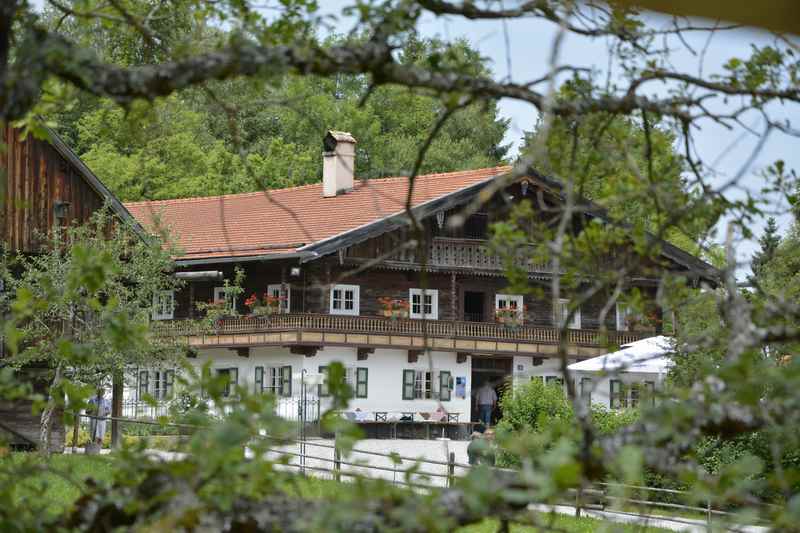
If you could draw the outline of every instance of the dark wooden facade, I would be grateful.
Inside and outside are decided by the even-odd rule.
[[[62,225],[86,222],[104,203],[104,198],[87,181],[82,171],[73,164],[49,142],[37,139],[31,136],[21,139],[19,131],[7,125],[2,131],[2,140],[6,149],[0,153],[0,166],[2,173],[3,204],[0,213],[0,234],[7,248],[14,251],[33,252],[40,250],[43,236],[48,234],[56,224]]]

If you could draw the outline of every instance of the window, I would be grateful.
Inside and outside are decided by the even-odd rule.
[[[355,394],[356,398],[368,398],[368,368],[362,367],[356,368],[356,377]]]
[[[231,367],[229,368],[222,368],[216,369],[217,376],[227,376],[227,381],[223,393],[223,397],[231,397],[235,389],[238,384],[238,367]]]
[[[277,394],[279,389],[279,369],[274,367],[265,367],[259,366],[255,368],[255,393],[264,393]]]
[[[643,399],[647,401],[651,405],[655,405],[655,382],[651,381],[646,381],[642,383],[643,387]]]
[[[618,380],[610,380],[610,407],[613,409],[627,408],[627,398],[625,389],[622,382]]]
[[[340,284],[332,286],[330,296],[330,313],[344,315],[359,315],[359,285],[344,285]]]
[[[415,373],[414,396],[415,399],[431,399],[433,396],[433,387],[432,372],[419,370]]]
[[[236,312],[236,306],[235,295],[231,287],[223,286],[214,288],[214,303],[225,302],[225,309],[232,314]]]
[[[426,289],[409,289],[409,295],[410,311],[409,316],[412,318],[417,318],[438,319],[438,290]]]
[[[157,291],[153,297],[153,301],[152,320],[170,320],[174,318],[174,291],[170,290],[166,290],[162,291]]]
[[[450,401],[452,393],[453,383],[451,371],[435,371],[407,369],[403,371],[403,400],[426,399],[436,399],[437,394],[442,401]]]
[[[569,307],[570,303],[570,299],[559,299],[556,305],[554,320],[558,327],[565,323],[569,315],[570,309]],[[579,307],[574,313],[571,321],[567,325],[568,328],[575,329],[581,329],[581,315]]]
[[[592,383],[592,379],[587,377],[580,378],[580,397],[587,405],[591,403]]]
[[[628,305],[623,303],[616,303],[616,327],[617,331],[628,331],[628,317],[630,313],[630,309]]]
[[[546,376],[545,380],[545,384],[549,386],[550,385],[558,385],[559,387],[563,387],[563,378],[558,376]]]
[[[632,408],[636,408],[639,404],[640,398],[641,397],[640,392],[641,392],[640,388],[640,384],[636,383],[632,383],[629,388],[629,404]]]
[[[149,370],[142,370],[139,372],[138,389],[138,400],[142,401],[149,392]]]
[[[292,397],[292,367],[289,365],[280,367],[280,375],[279,388],[278,392],[280,396],[285,397]]]
[[[451,372],[447,371],[440,371],[439,374],[439,399],[442,401],[450,401],[451,397],[452,381]]]
[[[287,283],[285,286],[285,292],[282,293],[283,284],[269,284],[267,287],[267,295],[272,298],[280,298],[280,313],[289,313],[291,308],[291,288]]]
[[[174,370],[160,370],[153,372],[154,381],[153,392],[153,397],[157,400],[165,400],[171,398],[172,394],[174,379]]]
[[[523,306],[523,295],[496,294],[495,300],[496,304],[496,310],[510,309],[517,310],[519,316],[522,316],[524,307]]]

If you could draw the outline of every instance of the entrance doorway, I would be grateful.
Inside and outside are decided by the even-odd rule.
[[[484,322],[484,292],[466,291],[464,293],[464,320],[472,322]]]
[[[479,422],[479,410],[477,400],[477,394],[481,387],[487,383],[493,388],[499,399],[507,388],[511,386],[513,362],[512,357],[499,357],[472,355],[472,376],[471,422]],[[498,402],[492,414],[492,426],[503,416]]]

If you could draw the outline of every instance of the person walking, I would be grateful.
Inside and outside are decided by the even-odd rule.
[[[111,412],[111,405],[109,400],[104,397],[105,391],[101,385],[96,392],[96,396],[88,400],[91,405],[89,410],[93,416],[90,416],[90,427],[91,443],[101,447],[106,430],[106,418]]]
[[[485,382],[479,389],[477,395],[477,401],[480,421],[487,427],[491,426],[492,418],[492,413],[497,402],[498,398],[496,392],[489,382]]]

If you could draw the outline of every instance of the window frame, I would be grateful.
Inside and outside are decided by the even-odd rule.
[[[520,318],[524,316],[524,296],[519,294],[495,293],[495,311],[509,308],[517,310],[517,313]],[[505,301],[508,305],[501,307],[500,302]],[[516,305],[516,308],[510,305],[513,301]]]
[[[274,291],[277,290],[277,296],[278,298],[282,297],[282,288],[286,286],[285,296],[286,300],[279,305],[279,313],[284,314],[290,313],[291,307],[291,286],[288,284],[278,283],[276,284],[268,284],[266,288],[267,294],[272,297],[275,297]]]
[[[175,291],[170,289],[171,290],[162,290],[156,291],[153,295],[153,303],[151,313],[152,320],[170,320],[174,319],[175,301]],[[169,312],[158,312],[164,310],[162,298],[167,298],[169,301]]]
[[[138,376],[137,389],[137,401],[144,401],[144,396],[149,394],[149,370],[139,370]]]
[[[336,315],[358,316],[360,312],[360,285],[344,284],[336,284],[331,286],[329,294],[329,314]],[[347,291],[353,291],[353,308],[350,310],[345,309],[346,303],[347,302],[346,295]],[[336,301],[335,296],[335,291],[342,291],[341,302],[342,307],[338,309],[335,306]]]
[[[569,305],[571,300],[567,298],[559,298],[557,302],[556,312],[554,313],[555,325],[560,328],[562,321],[569,312]],[[565,326],[569,329],[581,329],[581,309],[577,307],[571,321]]]
[[[579,388],[580,386],[579,394],[580,398],[588,404],[591,402],[593,383],[592,377],[581,377],[579,381]]]
[[[238,385],[239,369],[238,367],[220,367],[214,369],[216,375],[220,375],[226,372],[228,376],[233,376],[232,379],[229,379],[226,385],[225,390],[223,393],[223,397],[230,398],[234,396],[235,389]]]
[[[409,288],[409,318],[422,319],[438,320],[439,311],[438,300],[438,295],[439,291],[436,289],[429,289]],[[425,296],[429,296],[431,300],[431,313],[425,313]],[[419,297],[420,303],[420,312],[414,312],[414,296]]]
[[[213,290],[213,299],[214,303],[221,301],[225,303],[227,311],[232,314],[235,314],[237,310],[237,304],[236,299],[233,294],[230,293],[232,287],[228,286],[215,286]]]
[[[609,405],[610,409],[626,409],[628,406],[627,390],[625,384],[620,380],[613,380],[609,380]],[[619,388],[615,391],[615,385]]]
[[[616,331],[629,331],[627,320],[630,313],[630,306],[623,302],[617,302],[615,311],[616,313]]]

